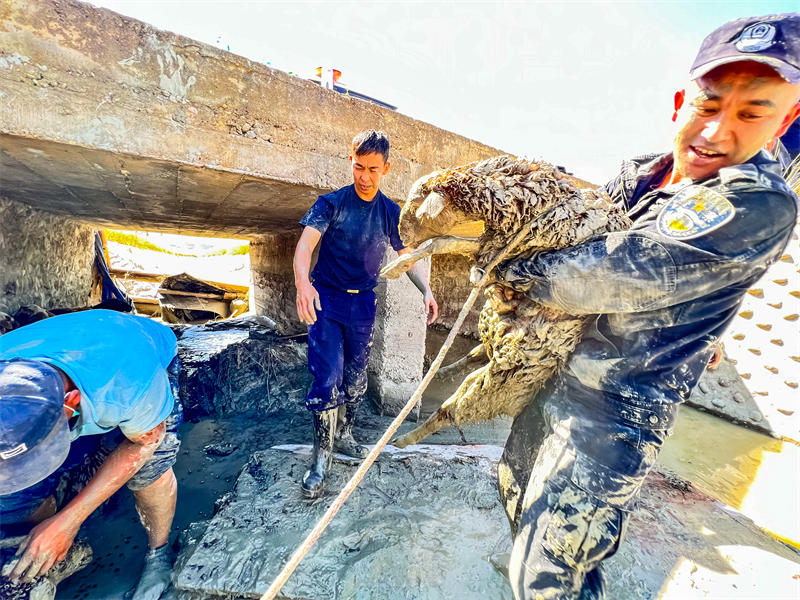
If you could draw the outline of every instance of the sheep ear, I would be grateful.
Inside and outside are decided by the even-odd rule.
[[[430,192],[415,213],[418,219],[425,217],[432,219],[437,217],[443,210],[445,206],[445,198],[436,192]]]

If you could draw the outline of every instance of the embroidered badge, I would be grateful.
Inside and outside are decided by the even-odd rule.
[[[701,186],[692,185],[687,187],[676,194],[661,211],[657,220],[657,229],[662,235],[681,240],[696,238],[717,229],[732,219],[735,214],[735,209],[732,203],[723,195],[711,189]]]
[[[766,23],[756,23],[745,28],[741,34],[735,45],[738,50],[742,52],[758,52],[766,49],[773,45],[776,30],[774,26]]]

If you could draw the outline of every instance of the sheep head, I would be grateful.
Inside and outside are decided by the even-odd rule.
[[[443,179],[444,171],[438,171],[418,179],[412,186],[401,213],[399,230],[401,238],[407,247],[416,248],[422,243],[433,238],[451,235],[470,237],[478,237],[482,232],[483,227],[480,221],[459,208],[448,195],[448,190],[436,185]]]

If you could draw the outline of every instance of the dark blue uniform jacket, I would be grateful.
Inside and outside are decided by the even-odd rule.
[[[575,314],[596,315],[569,361],[562,382],[582,400],[627,421],[649,429],[670,429],[677,404],[687,399],[703,371],[717,341],[736,314],[744,294],[783,253],[797,219],[797,202],[774,161],[763,151],[745,164],[722,169],[716,177],[701,181],[686,181],[656,189],[672,165],[672,154],[644,157],[624,163],[621,174],[606,187],[613,200],[623,204],[634,224],[629,231],[606,234],[569,249],[541,253],[530,259],[511,262],[499,271],[500,278],[539,302]]]

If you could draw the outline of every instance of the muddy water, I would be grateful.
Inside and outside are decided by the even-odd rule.
[[[800,448],[792,443],[784,442],[730,423],[722,419],[684,406],[680,411],[674,434],[664,445],[659,462],[693,483],[697,488],[747,515],[758,525],[784,541],[800,548]]]

